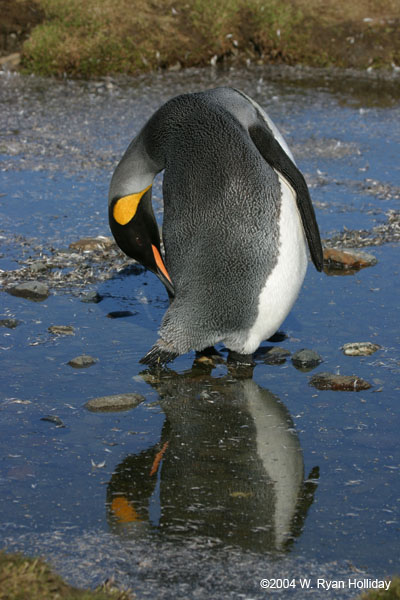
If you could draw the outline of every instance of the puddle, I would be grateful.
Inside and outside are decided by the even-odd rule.
[[[399,572],[399,468],[397,407],[400,387],[398,300],[395,288],[399,275],[396,234],[399,198],[400,105],[392,84],[370,83],[372,97],[358,91],[369,86],[347,75],[341,86],[335,75],[289,79],[262,69],[221,72],[209,70],[144,76],[136,81],[58,82],[2,74],[0,94],[4,135],[0,139],[2,159],[0,206],[0,270],[21,270],[12,280],[35,278],[48,283],[51,295],[40,303],[0,292],[1,319],[18,319],[16,327],[0,327],[1,376],[0,419],[1,468],[0,475],[1,547],[45,555],[72,584],[93,586],[112,576],[144,598],[261,598],[267,595],[258,583],[264,578],[295,578],[295,598],[336,596],[337,591],[317,588],[317,580],[379,578]],[[156,340],[158,326],[168,304],[164,287],[152,274],[132,266],[113,250],[80,254],[67,247],[83,237],[108,236],[106,201],[109,181],[116,162],[141,124],[164,100],[178,93],[229,84],[242,89],[265,107],[283,131],[310,186],[323,239],[345,238],[347,230],[379,231],[384,244],[365,249],[375,255],[379,263],[347,277],[320,275],[310,265],[301,295],[281,329],[287,334],[276,343],[289,353],[276,364],[267,364],[259,353],[253,372],[234,372],[227,367],[222,347],[220,364],[194,364],[194,354],[179,357],[161,379],[143,368],[138,362]],[[318,391],[308,383],[312,374],[325,371],[363,378],[373,387],[361,392]],[[90,412],[84,405],[93,398],[134,392],[145,398],[134,409],[118,412]],[[316,351],[324,361],[309,373],[294,368],[290,357],[303,347]],[[345,356],[341,349],[344,343],[369,341],[382,347],[371,356]],[[81,354],[97,359],[89,368],[75,369],[67,363]],[[157,179],[153,196],[161,223],[161,178]],[[72,335],[53,335],[49,326],[73,326]],[[358,590],[345,585],[340,598],[353,598]],[[97,292],[96,302],[81,301],[88,292]],[[50,270],[41,271],[36,262],[54,262]],[[304,590],[299,579],[310,578],[313,589]],[[381,234],[391,217],[391,236]],[[286,597],[288,590],[275,590],[276,597]]]

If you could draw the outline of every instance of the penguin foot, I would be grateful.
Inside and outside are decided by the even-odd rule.
[[[196,351],[196,359],[201,359],[204,357],[206,357],[217,362],[223,362],[223,358],[220,352],[213,347],[215,346],[210,346],[200,351]]]
[[[180,354],[173,350],[168,344],[164,342],[160,338],[156,343],[145,356],[140,359],[140,364],[146,364],[150,366],[162,366],[178,357]]]
[[[252,354],[242,354],[229,350],[228,355],[227,362],[230,363],[234,363],[240,365],[254,366],[255,365]]]

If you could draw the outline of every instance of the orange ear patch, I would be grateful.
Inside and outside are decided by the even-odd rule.
[[[151,184],[146,188],[138,193],[128,195],[121,198],[115,203],[113,210],[113,216],[116,222],[121,225],[125,225],[130,222],[135,215],[141,199],[146,192],[151,188]]]
[[[156,264],[159,269],[168,280],[172,285],[171,277],[170,279],[170,277],[165,266],[161,256],[160,253],[156,247],[152,244],[152,249]]]
[[[139,521],[144,520],[141,519],[131,503],[123,496],[118,496],[113,499],[111,505],[111,509],[119,522],[125,523]]]

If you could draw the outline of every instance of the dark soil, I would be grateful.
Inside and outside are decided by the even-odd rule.
[[[24,41],[28,38],[31,30],[44,19],[44,13],[36,3],[32,0],[19,1],[17,0],[0,0],[0,56],[4,56],[20,50]]]

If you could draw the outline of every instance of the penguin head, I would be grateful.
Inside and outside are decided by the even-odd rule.
[[[136,260],[157,275],[165,286],[171,299],[174,295],[174,288],[161,254],[159,232],[152,207],[151,198],[151,185],[140,192],[112,198],[109,204],[109,224],[114,237],[121,250],[130,257]]]

